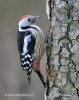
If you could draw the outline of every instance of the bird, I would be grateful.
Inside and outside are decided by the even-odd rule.
[[[18,26],[17,43],[18,49],[19,52],[21,65],[23,70],[26,71],[29,83],[30,83],[32,74],[32,70],[33,71],[37,74],[41,81],[44,87],[46,87],[46,84],[45,79],[41,72],[40,67],[40,62],[43,55],[45,51],[46,44],[45,43],[45,35],[41,29],[36,23],[41,17],[42,16],[23,15],[25,16],[21,16],[19,19]]]

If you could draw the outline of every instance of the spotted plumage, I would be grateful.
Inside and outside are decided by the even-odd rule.
[[[36,39],[35,38],[31,32],[27,30],[26,32],[22,32],[22,34],[20,31],[20,36],[19,36],[18,37],[18,41],[16,41],[20,43],[18,43],[18,47],[20,54],[21,65],[24,70],[26,69],[27,73],[27,74],[31,74],[32,70],[32,65],[33,59],[32,55],[34,54],[35,43]],[[18,34],[19,35],[19,32]],[[21,41],[20,42],[20,40],[21,40]]]
[[[35,24],[36,20],[37,20],[41,17],[40,16],[36,16],[27,15],[23,16],[22,16],[19,21],[18,25],[19,25],[18,29],[17,42],[19,52],[20,56],[20,58],[22,69],[26,71],[28,77],[29,83],[30,81],[32,70],[34,70],[37,74],[42,82],[44,86],[44,88],[46,84],[44,80],[43,76],[40,71],[40,61],[45,49],[45,38],[43,33],[41,29]]]

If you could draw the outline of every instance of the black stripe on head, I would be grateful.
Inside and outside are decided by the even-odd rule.
[[[20,27],[24,30],[31,28],[36,29],[38,31],[39,31],[36,27],[30,26],[23,26],[25,27]]]

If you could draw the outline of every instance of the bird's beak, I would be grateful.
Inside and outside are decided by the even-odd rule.
[[[35,16],[36,21],[37,20],[43,17],[41,16]]]

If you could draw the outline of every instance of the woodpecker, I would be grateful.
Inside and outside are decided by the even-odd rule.
[[[34,70],[34,72],[36,72],[42,82],[45,88],[46,86],[46,85],[43,75],[41,74],[40,67],[40,61],[42,56],[43,56],[45,49],[45,36],[41,29],[40,30],[39,26],[36,25],[36,21],[42,17],[40,16],[25,15],[23,16],[19,19],[18,25],[18,29],[17,42],[19,52],[20,56],[21,65],[23,70],[26,71],[29,83],[30,83],[32,70]]]

